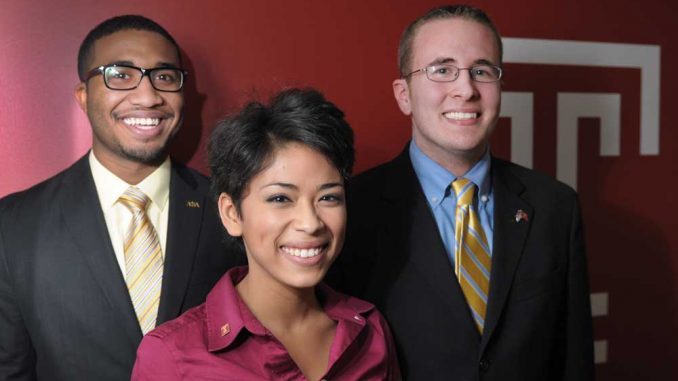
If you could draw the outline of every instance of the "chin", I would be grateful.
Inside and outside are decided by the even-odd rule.
[[[299,289],[307,289],[316,287],[323,279],[326,272],[321,273],[323,274],[312,275],[308,274],[308,275],[299,276],[286,282],[290,286]]]
[[[162,163],[167,155],[165,147],[154,149],[134,149],[122,148],[120,152],[125,158],[135,162],[146,164],[154,165],[158,165]]]

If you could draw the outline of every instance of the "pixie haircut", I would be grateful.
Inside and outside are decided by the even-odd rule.
[[[480,9],[466,5],[449,5],[436,8],[429,11],[424,15],[415,20],[407,26],[402,35],[400,40],[398,52],[398,63],[401,77],[404,77],[413,70],[411,66],[413,43],[415,37],[420,27],[425,24],[431,21],[453,18],[460,18],[477,22],[489,28],[493,32],[499,48],[500,60],[503,55],[503,47],[499,32],[494,24],[486,13]]]
[[[159,34],[166,38],[175,48],[180,65],[181,63],[181,58],[179,46],[171,35],[161,26],[157,23],[143,16],[137,15],[121,15],[105,20],[89,32],[80,46],[78,56],[78,72],[79,78],[83,83],[92,60],[93,48],[96,41],[102,38],[120,31],[130,30],[134,30],[154,32]]]
[[[223,191],[230,196],[239,214],[241,202],[247,187],[252,178],[269,166],[276,150],[290,143],[299,143],[317,151],[326,157],[336,168],[345,180],[349,179],[354,162],[353,131],[344,118],[344,113],[333,104],[326,100],[320,92],[312,89],[289,89],[279,93],[272,98],[268,105],[257,102],[248,103],[241,112],[218,123],[208,143],[208,158],[212,176],[212,190],[217,198]]]

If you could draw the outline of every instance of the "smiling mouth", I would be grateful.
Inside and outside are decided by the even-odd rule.
[[[122,121],[127,125],[132,127],[143,128],[153,128],[159,125],[161,120],[160,118],[142,118],[130,117],[128,118],[123,118]]]
[[[321,254],[327,246],[325,246],[305,249],[295,248],[284,246],[280,248],[286,253],[296,257],[304,258],[308,258],[315,257]]]
[[[479,114],[475,112],[471,113],[467,112],[446,112],[448,113],[443,113],[443,116],[448,119],[460,121],[461,120],[470,120],[478,118]]]

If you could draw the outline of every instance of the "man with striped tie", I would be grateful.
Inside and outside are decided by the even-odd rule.
[[[545,175],[493,157],[488,143],[499,116],[502,73],[502,42],[495,27],[484,11],[466,6],[446,6],[432,10],[409,25],[402,36],[399,49],[400,77],[393,82],[393,91],[400,110],[412,120],[412,139],[397,158],[356,177],[348,189],[348,230],[345,248],[338,260],[335,276],[344,291],[374,302],[387,319],[394,335],[405,380],[590,380],[593,370],[591,318],[586,263],[577,195],[572,189]]]
[[[76,100],[88,117],[93,131],[92,150],[69,168],[30,189],[11,195],[0,201],[0,380],[124,380],[130,378],[137,346],[146,332],[202,302],[206,294],[226,269],[242,260],[226,241],[204,176],[170,159],[168,149],[183,120],[184,88],[188,75],[183,69],[178,45],[168,32],[158,24],[142,16],[118,16],[105,21],[91,31],[81,45],[78,60],[79,83],[75,91]]]

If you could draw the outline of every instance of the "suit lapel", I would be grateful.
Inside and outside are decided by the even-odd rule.
[[[55,206],[60,207],[64,224],[69,233],[72,240],[79,249],[96,282],[100,292],[112,307],[111,310],[120,312],[124,318],[120,321],[124,328],[124,332],[136,342],[141,338],[141,332],[129,295],[127,287],[115,256],[89,165],[88,155],[86,155],[75,163],[64,180],[64,187],[57,197],[61,200],[55,200]]]
[[[407,149],[396,159],[393,174],[386,176],[388,182],[384,188],[383,197],[389,202],[393,204],[394,215],[388,220],[391,231],[387,233],[392,240],[393,247],[388,253],[395,253],[402,252],[404,246],[407,253],[406,261],[413,265],[416,270],[421,273],[421,280],[424,286],[438,296],[442,304],[446,306],[450,317],[454,324],[461,324],[477,332],[464,296],[448,257],[436,223],[411,164]]]
[[[170,196],[167,240],[161,297],[158,315],[158,324],[178,316],[181,310],[192,270],[203,220],[204,208],[206,204],[203,194],[197,190],[197,183],[187,168],[173,163],[170,184]]]
[[[492,159],[492,175],[494,203],[493,255],[488,308],[483,337],[481,343],[481,351],[484,349],[494,330],[504,308],[517,266],[522,255],[524,245],[530,229],[531,219],[516,221],[516,215],[520,209],[531,217],[534,209],[524,200],[520,196],[524,190],[524,186],[517,178],[512,175],[504,162]]]

